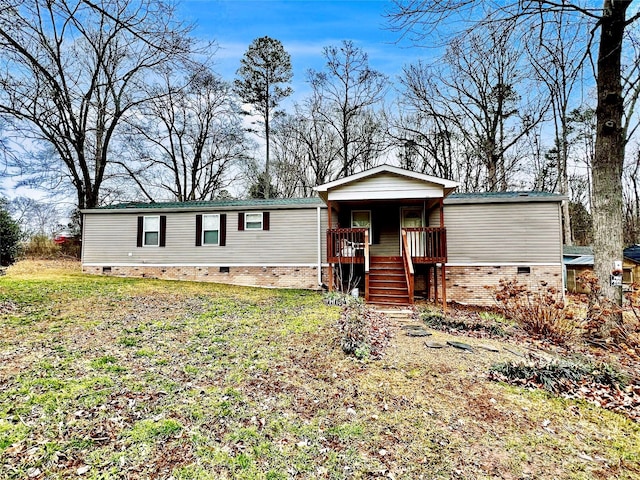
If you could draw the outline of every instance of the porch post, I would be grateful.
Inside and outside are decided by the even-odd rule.
[[[447,302],[446,291],[446,267],[444,262],[441,264],[442,298],[443,313],[446,313]],[[444,228],[444,211],[443,204],[444,202],[443,197],[439,199],[440,224],[440,228]],[[446,241],[444,245],[445,251],[445,260],[446,258]]]
[[[441,264],[442,286],[442,303],[443,313],[446,313],[447,304],[446,295],[446,268],[445,263]]]
[[[437,264],[434,264],[433,276],[434,280],[434,303],[437,303],[438,299],[438,281],[437,268]]]
[[[328,271],[328,290],[333,292],[333,278],[334,274],[333,269],[333,264],[329,262]],[[331,201],[327,201],[328,213],[328,230],[332,229],[332,208]],[[329,234],[327,231],[327,258],[332,256],[329,250],[332,246],[329,238]]]

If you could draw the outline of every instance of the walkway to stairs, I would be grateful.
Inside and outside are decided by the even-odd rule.
[[[409,305],[409,297],[404,269],[403,261],[402,257],[375,257],[370,257],[369,282],[369,303],[380,305]]]

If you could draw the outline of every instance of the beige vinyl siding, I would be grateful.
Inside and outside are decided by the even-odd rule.
[[[510,263],[561,263],[561,224],[558,202],[513,202],[515,203],[479,204],[466,204],[444,205],[444,218],[447,231],[448,263],[463,264],[489,263],[493,264]],[[430,219],[430,225],[439,225],[439,213],[433,212]]]
[[[377,232],[379,242],[371,245],[370,250],[372,256],[400,256],[400,239],[399,235],[400,219],[400,207],[396,204],[388,206],[375,207],[373,213],[374,228]]]
[[[325,264],[327,263],[327,232],[329,228],[328,219],[328,208],[322,208],[320,213],[321,217],[320,244],[321,246],[321,255],[322,263]],[[337,216],[334,216],[333,221],[336,222]],[[317,245],[317,239],[315,243]]]
[[[197,211],[162,213],[167,216],[166,247],[136,247],[137,217],[144,213],[87,213],[84,218],[83,264],[156,264],[160,265],[183,264],[247,265],[274,264],[317,264],[317,207],[308,208],[265,210],[270,212],[270,231],[238,230],[238,210],[232,211],[201,212]],[[226,246],[195,246],[195,218],[198,213],[227,213]],[[322,209],[321,214],[324,218],[322,235],[326,230],[326,209]],[[324,250],[325,239],[321,244]]]
[[[433,198],[442,196],[443,193],[442,186],[434,183],[430,183],[420,180],[387,173],[383,173],[375,176],[365,178],[358,181],[334,188],[328,194],[328,200],[358,200],[381,199],[426,198]]]

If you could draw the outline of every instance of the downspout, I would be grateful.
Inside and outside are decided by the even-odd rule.
[[[318,265],[317,274],[318,286],[322,288],[322,243],[321,220],[321,207],[317,207],[317,259]]]

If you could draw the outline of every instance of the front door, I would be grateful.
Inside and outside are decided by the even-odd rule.
[[[418,228],[424,226],[424,220],[423,209],[420,207],[402,207],[401,210],[400,223],[401,231],[402,233],[402,228]],[[424,240],[423,235],[419,232],[410,232],[407,237],[408,242],[410,249],[411,256],[419,256],[424,248]],[[402,253],[402,236],[400,233],[400,250]]]

